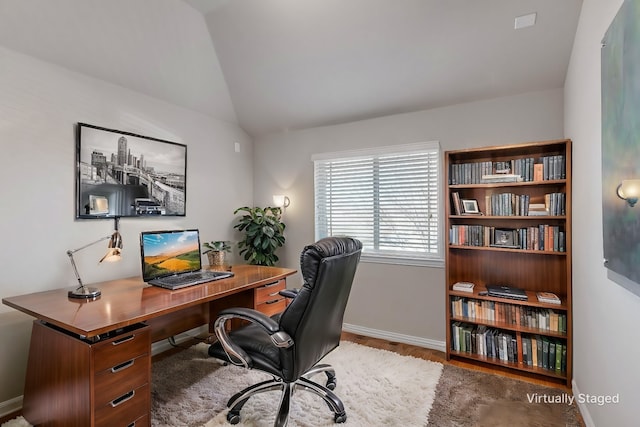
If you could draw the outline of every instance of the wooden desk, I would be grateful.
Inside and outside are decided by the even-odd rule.
[[[35,317],[31,340],[23,404],[23,414],[30,423],[39,426],[150,426],[150,394],[151,342],[168,337],[204,324],[210,324],[220,309],[232,306],[252,307],[269,314],[282,310],[286,303],[277,296],[277,291],[285,286],[286,277],[293,274],[295,270],[273,267],[251,266],[234,266],[234,277],[173,291],[147,285],[138,277],[92,284],[103,292],[98,300],[90,301],[67,298],[67,288],[2,299],[4,304]]]

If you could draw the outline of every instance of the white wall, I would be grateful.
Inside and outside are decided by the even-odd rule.
[[[601,40],[623,1],[584,0],[565,86],[565,134],[573,140],[573,182],[575,186],[573,193],[573,239],[574,365],[574,392],[599,396],[620,394],[620,403],[605,405],[591,404],[581,407],[587,426],[638,426],[638,412],[637,405],[640,400],[639,374],[637,360],[640,350],[640,343],[636,338],[636,328],[640,321],[640,285],[619,281],[634,291],[630,291],[610,279],[607,268],[603,267],[601,157]]]
[[[333,126],[303,130],[271,135],[255,140],[254,179],[255,202],[259,205],[271,204],[271,194],[287,194],[292,200],[285,213],[287,244],[280,255],[284,266],[299,268],[299,254],[304,245],[314,240],[314,198],[312,154],[317,153],[435,140],[439,141],[443,150],[563,138],[563,89],[557,89],[406,114],[397,115]],[[345,316],[345,322],[371,334],[375,333],[390,338],[444,350],[445,330],[445,287],[444,270],[440,268],[416,267],[361,263]]]
[[[139,232],[143,230],[198,227],[203,241],[233,238],[233,209],[253,202],[252,141],[239,127],[66,69],[5,48],[0,46],[0,220],[2,243],[2,273],[0,277],[0,298],[73,285],[75,280],[66,252],[111,233],[114,221],[96,220],[74,220],[75,123],[84,122],[185,144],[188,148],[187,195],[186,217],[121,219],[120,228],[124,242],[123,261],[113,264],[96,264],[107,246],[96,245],[74,255],[85,283],[140,275]],[[0,403],[22,395],[32,318],[0,304],[0,335],[3,339],[0,354]],[[241,142],[241,153],[234,153],[234,142]]]
[[[0,45],[29,55],[123,87],[230,122],[236,122],[234,107],[203,15],[182,0],[25,0],[0,0]]]

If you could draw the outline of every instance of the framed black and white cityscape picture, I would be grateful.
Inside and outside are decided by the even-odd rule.
[[[187,149],[186,145],[141,135],[82,123],[78,123],[77,129],[76,162],[76,218],[144,217],[149,216],[184,216],[186,203],[186,171]]]

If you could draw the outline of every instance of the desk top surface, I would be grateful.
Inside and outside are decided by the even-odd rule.
[[[267,284],[294,274],[296,270],[284,268],[247,265],[237,265],[230,270],[234,272],[234,277],[219,280],[173,291],[149,285],[142,281],[141,276],[90,284],[101,290],[101,296],[95,300],[74,299],[68,297],[69,288],[58,289],[6,298],[1,301],[6,305],[80,335],[91,337],[173,312]]]

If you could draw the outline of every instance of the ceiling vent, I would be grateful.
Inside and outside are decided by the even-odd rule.
[[[535,25],[536,19],[536,13],[530,13],[530,14],[519,16],[515,18],[515,22],[514,27],[516,30],[521,29]]]

